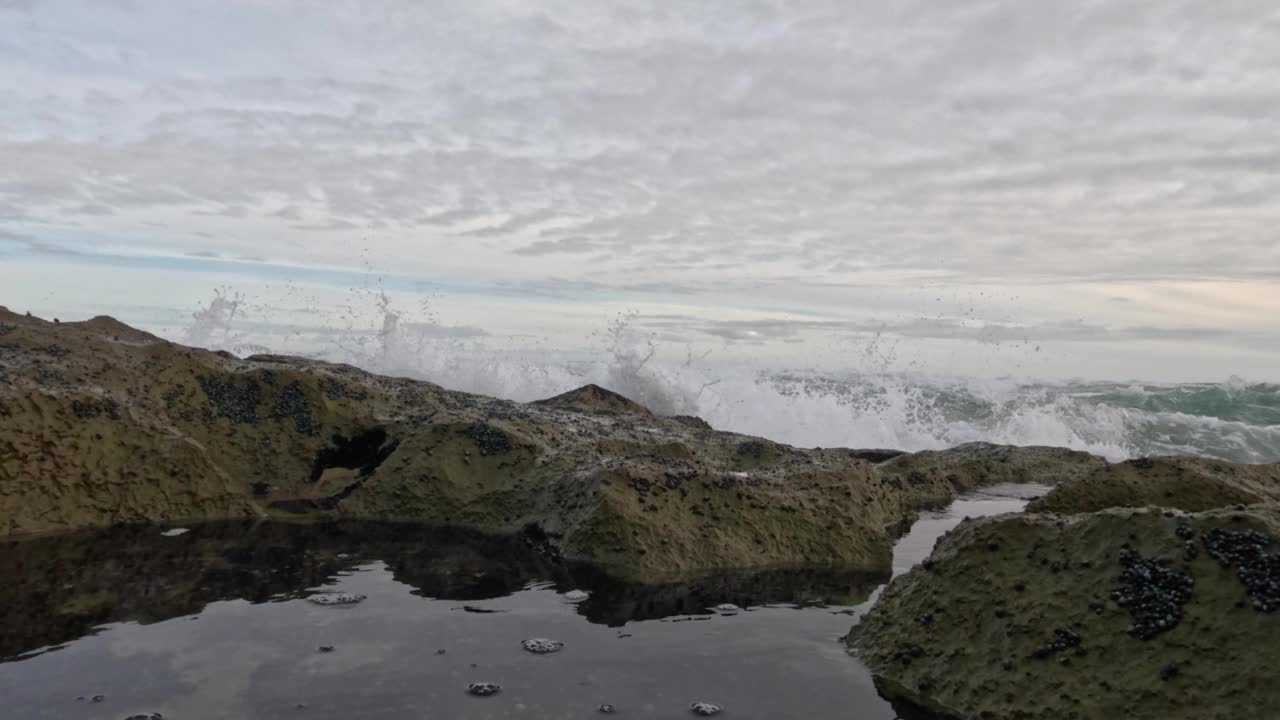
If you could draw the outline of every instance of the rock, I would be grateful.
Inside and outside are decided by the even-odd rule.
[[[330,645],[322,645],[317,648],[317,652],[324,653],[329,653],[334,652],[336,646]]]
[[[1087,476],[1108,466],[1101,458],[1053,448],[1013,448],[977,443],[942,451],[915,453],[794,448],[655,415],[643,406],[603,388],[588,386],[547,400],[524,404],[450,391],[427,382],[377,376],[351,367],[277,355],[236,356],[172,344],[107,318],[58,325],[0,310],[5,347],[0,364],[0,505],[0,536],[113,525],[249,519],[392,521],[524,537],[551,562],[586,564],[620,579],[648,583],[675,582],[726,571],[821,564],[837,571],[891,572],[893,539],[918,510],[987,482],[1053,482]],[[1144,477],[1160,476],[1158,461]],[[49,354],[54,344],[68,352]]]
[[[1156,507],[1195,512],[1230,506],[1244,507],[1238,503],[1280,502],[1280,472],[1277,465],[1236,465],[1205,458],[1177,457],[1147,458],[1141,465],[1131,462],[1101,466],[1078,481],[1060,484],[1043,497],[1029,504],[1028,511],[1035,512],[1079,513],[1092,512],[1114,507]]]
[[[917,568],[894,580],[848,640],[875,675],[878,687],[889,697],[944,717],[1015,717],[1031,720],[1122,717],[1141,720],[1175,717],[1280,717],[1280,687],[1270,680],[1280,659],[1280,626],[1274,613],[1280,582],[1280,506],[1262,502],[1240,512],[1225,508],[1166,517],[1162,510],[1117,508],[1064,516],[1040,514],[1005,515],[965,522],[939,541],[931,557],[931,569]],[[1195,692],[1170,693],[1169,684],[1194,677]],[[1186,544],[1198,542],[1209,559],[1185,559]],[[924,625],[918,619],[941,606],[946,615]],[[1019,657],[1036,663],[1031,671],[1014,671]],[[1007,618],[998,618],[988,608],[997,597]],[[1161,458],[1144,471],[1153,477],[1161,473]],[[994,539],[1003,546],[999,554],[986,549]],[[1057,575],[1048,570],[1055,562],[1063,567]]]
[[[693,702],[690,707],[691,712],[695,715],[702,716],[713,716],[722,712],[722,708],[715,704],[704,702]]]
[[[563,642],[542,638],[535,638],[522,641],[522,646],[524,650],[534,654],[549,654],[558,652],[563,648],[564,644]]]
[[[616,714],[616,709],[614,705],[608,704],[602,704],[597,707],[597,711],[602,714]]]
[[[902,455],[907,454],[905,451],[888,449],[860,449],[849,451],[852,457],[874,463],[879,463],[886,462]]]
[[[545,400],[537,401],[536,405],[581,413],[605,415],[628,415],[640,417],[652,417],[650,410],[618,393],[591,384]]]
[[[701,430],[712,431],[713,429],[709,423],[701,418],[694,416],[680,415],[676,415],[669,418],[674,421],[696,430]]]
[[[123,720],[164,720],[164,716],[160,713],[142,713],[128,716]]]
[[[460,608],[465,612],[476,614],[499,614],[507,612],[507,610],[487,608],[469,605],[465,605]]]
[[[339,592],[321,592],[310,595],[306,599],[310,602],[317,605],[331,606],[332,605],[353,605],[365,601],[366,596],[358,594]]]
[[[494,695],[502,691],[499,684],[491,682],[474,682],[468,685],[467,692],[473,696],[482,697],[486,697]]]

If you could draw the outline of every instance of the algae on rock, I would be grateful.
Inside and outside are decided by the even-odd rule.
[[[524,404],[450,391],[428,382],[378,376],[347,366],[274,355],[244,357],[175,345],[107,318],[59,324],[0,310],[6,330],[0,355],[0,535],[130,523],[266,518],[306,521],[340,518],[407,522],[524,535],[553,557],[592,563],[623,579],[658,582],[729,570],[804,567],[873,572],[889,571],[892,539],[922,506],[944,502],[963,490],[991,482],[1054,482],[1087,474],[1107,465],[1100,458],[1051,448],[1011,448],[977,443],[935,453],[796,448],[712,429],[696,419],[659,417],[618,394],[591,385],[542,402]]]
[[[1134,719],[1280,717],[1280,687],[1271,680],[1280,656],[1280,549],[1280,508],[1270,499],[1280,487],[1279,465],[1237,466],[1190,458],[1157,458],[1105,466],[1060,485],[1029,507],[1033,512],[966,521],[942,539],[924,564],[894,580],[848,640],[876,675],[884,694],[946,717],[1063,720],[1121,717]]]

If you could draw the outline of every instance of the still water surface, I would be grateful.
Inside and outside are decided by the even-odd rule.
[[[3,717],[69,720],[121,720],[135,714],[161,713],[166,720],[574,719],[600,717],[599,705],[612,704],[622,718],[685,718],[695,700],[721,704],[725,718],[796,718],[893,720],[896,711],[879,697],[865,668],[838,641],[872,604],[886,578],[797,572],[711,578],[684,585],[648,588],[623,585],[550,565],[519,542],[458,533],[361,524],[318,527],[213,524],[165,534],[155,528],[125,528],[0,544],[0,699]],[[963,497],[944,510],[924,514],[895,548],[895,573],[903,572],[929,554],[935,539],[964,517],[1017,511],[1040,486],[1001,486]],[[520,647],[527,638],[551,638],[565,644],[557,654],[533,655]],[[364,601],[349,605],[320,605],[307,598],[335,591],[364,595]],[[501,683],[501,693],[483,699],[466,694],[468,684],[481,681]],[[739,613],[711,610],[724,602],[743,608]]]

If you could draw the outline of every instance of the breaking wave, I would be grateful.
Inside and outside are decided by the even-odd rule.
[[[1280,462],[1280,385],[1231,380],[1205,384],[1061,383],[997,380],[894,372],[877,348],[869,346],[863,358],[878,357],[885,361],[845,373],[782,369],[719,361],[687,351],[677,356],[637,328],[635,314],[622,314],[588,339],[589,349],[576,352],[505,346],[497,340],[441,324],[425,303],[413,313],[397,310],[384,292],[364,289],[332,324],[294,325],[254,321],[254,308],[241,297],[222,290],[182,328],[167,334],[188,343],[245,354],[270,351],[348,363],[376,372],[428,380],[453,389],[524,401],[548,397],[591,382],[621,393],[661,413],[699,415],[718,429],[757,435],[803,447],[878,447],[908,450],[940,449],[971,441],[1068,447],[1118,460],[1148,455],[1191,454],[1238,462]]]

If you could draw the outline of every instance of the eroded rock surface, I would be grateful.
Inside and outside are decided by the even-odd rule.
[[[890,570],[892,539],[921,506],[945,501],[958,492],[989,482],[1050,482],[1083,476],[1108,466],[1100,458],[1049,448],[1009,448],[975,443],[943,452],[903,454],[836,449],[805,450],[716,430],[687,418],[663,418],[620,396],[592,385],[540,403],[521,404],[446,390],[428,382],[376,376],[352,367],[273,355],[244,358],[172,344],[108,318],[60,324],[0,311],[0,509],[0,535],[120,524],[255,518],[401,521],[519,535],[550,560],[588,562],[620,578],[656,583],[725,570],[815,566],[876,573]]]
[[[1280,510],[1271,498],[1280,486],[1280,465],[1237,466],[1182,458],[1158,458],[1105,466],[1059,486],[1031,507],[1040,511],[965,522],[941,540],[926,563],[894,581],[849,639],[876,675],[885,694],[947,717],[1044,719],[1097,718],[1223,718],[1280,716],[1280,687],[1271,680],[1280,655]]]
[[[1051,492],[1031,504],[1028,509],[1037,512],[1082,513],[1113,507],[1163,507],[1191,511],[1199,511],[1241,504],[1280,502],[1280,470],[1277,465],[1242,465],[1200,458],[1180,457],[1137,458],[1135,460],[1103,466],[1075,482],[1061,484]]]

